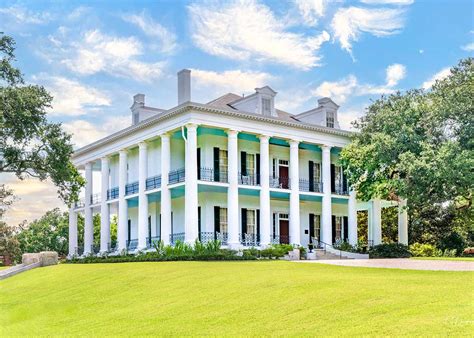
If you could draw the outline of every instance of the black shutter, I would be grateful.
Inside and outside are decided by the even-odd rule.
[[[202,207],[198,206],[198,236],[200,242],[201,240],[201,208]]]
[[[173,214],[173,213],[172,211],[171,214],[171,234],[175,233],[174,232],[174,228],[173,230],[174,227]]]
[[[331,164],[331,192],[335,192],[335,165],[333,164]]]
[[[335,243],[336,239],[336,216],[333,215],[332,218],[332,244]]]
[[[277,176],[277,168],[276,159],[272,159],[272,178],[276,178]]]
[[[273,213],[273,232],[271,236],[272,239],[274,239],[276,234],[276,215],[277,214]]]
[[[260,158],[260,154],[256,154],[256,184],[259,185],[260,185],[260,165],[261,167]]]
[[[242,176],[246,176],[247,174],[246,157],[247,153],[242,151],[241,154],[241,174]]]
[[[197,148],[197,177],[199,181],[201,178],[201,148]]]
[[[312,241],[312,237],[314,233],[314,214],[309,214],[309,242],[311,245]]]
[[[214,181],[219,182],[220,180],[220,176],[219,163],[220,159],[219,156],[220,156],[218,147],[214,147],[213,150],[213,165]]]
[[[343,219],[344,238],[343,238],[347,243],[348,239],[348,217],[346,216],[344,216]]]
[[[247,231],[247,209],[243,208],[241,210],[241,217],[242,227],[242,231],[241,236],[243,241],[245,239],[245,235],[244,235]]]
[[[314,191],[314,163],[313,161],[309,161],[309,191],[312,192]]]
[[[260,240],[260,211],[261,210],[257,209],[256,213],[256,217],[257,233],[257,241],[259,244]]]
[[[343,187],[343,191],[345,194],[348,190],[347,181],[347,177],[345,172],[343,170],[343,179],[342,183]]]
[[[151,245],[151,239],[152,235],[151,230],[151,216],[148,216],[148,244]]]
[[[217,232],[220,232],[220,207],[218,206],[214,206],[214,239],[217,239]]]
[[[128,219],[128,240],[130,243],[131,239],[131,221],[132,220]]]
[[[161,214],[160,212],[159,217],[160,230],[159,232],[160,240],[163,240],[162,233],[162,225],[161,218]]]

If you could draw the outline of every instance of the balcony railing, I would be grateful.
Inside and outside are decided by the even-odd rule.
[[[348,195],[349,193],[347,189],[347,187],[345,190],[342,184],[336,182],[335,188],[336,189],[332,192],[338,195]]]
[[[270,240],[271,244],[289,244],[290,242],[290,237],[287,235],[278,235],[272,234]]]
[[[150,190],[160,188],[161,186],[161,175],[158,175],[151,177],[146,180],[146,190]]]
[[[270,176],[270,187],[273,188],[286,189],[290,189],[290,179],[287,177],[276,177]]]
[[[299,187],[300,191],[309,192],[319,192],[319,193],[323,192],[323,188],[322,190],[323,185],[322,182],[310,182],[310,180],[304,179],[300,179],[299,182]]]
[[[84,199],[81,199],[75,202],[75,207],[78,208],[83,208],[85,205],[85,203]]]
[[[169,172],[169,184],[173,184],[177,183],[182,182],[185,180],[185,168],[181,168],[181,169],[174,170]]]
[[[139,183],[137,180],[136,182],[130,183],[125,186],[125,195],[129,195],[133,194],[138,193],[139,189]]]
[[[200,232],[198,238],[201,243],[207,243],[213,241],[217,239],[216,234],[215,232]]]
[[[111,200],[116,199],[119,197],[119,188],[117,187],[113,187],[115,188],[108,189],[107,194],[107,200]]]
[[[184,242],[185,238],[185,233],[183,232],[179,233],[176,233],[170,234],[170,242],[172,245],[176,243],[178,241]]]
[[[260,184],[260,182],[259,175],[246,173],[248,174],[244,175],[240,172],[238,174],[238,183],[242,185],[256,186]]]
[[[138,246],[138,239],[133,239],[131,240],[127,240],[126,243],[127,250],[135,250]]]
[[[249,234],[245,233],[243,234],[239,234],[241,244],[245,246],[253,247],[254,246],[259,246],[260,244],[260,236],[257,234]]]
[[[90,203],[93,204],[97,204],[101,202],[101,195],[99,193],[91,195],[90,199]]]
[[[227,183],[228,181],[228,174],[227,170],[219,170],[217,171],[211,168],[200,168],[199,176],[199,180],[211,182],[216,182]]]
[[[148,237],[146,238],[147,248],[152,248],[154,244],[160,242],[161,238],[161,236],[155,236],[153,237]]]

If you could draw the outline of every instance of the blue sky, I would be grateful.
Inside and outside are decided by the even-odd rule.
[[[183,68],[192,68],[192,101],[205,102],[230,91],[239,94],[252,92],[256,86],[269,85],[278,92],[276,106],[293,114],[315,107],[320,96],[330,96],[341,106],[339,118],[343,127],[349,128],[351,120],[361,115],[371,99],[396,91],[429,86],[433,78],[445,76],[448,69],[460,59],[474,54],[474,3],[467,0],[385,0],[331,1],[318,0],[270,1],[13,1],[0,0],[0,30],[13,37],[17,43],[17,63],[28,81],[44,85],[55,97],[49,119],[63,123],[66,130],[72,132],[78,147],[131,124],[130,107],[133,95],[139,92],[146,94],[147,105],[170,108],[176,105],[176,72]],[[12,212],[12,219],[35,217],[46,210],[39,205],[30,215],[21,210],[28,199],[38,194],[44,195],[47,184],[38,184],[33,192],[11,180],[17,190],[24,189],[23,197]],[[54,188],[48,187],[53,206]]]

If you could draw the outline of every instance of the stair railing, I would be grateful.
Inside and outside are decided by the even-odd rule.
[[[332,249],[338,251],[339,253],[339,259],[342,259],[342,251],[334,247],[333,244],[330,244],[322,241],[318,238],[312,237],[312,243],[314,248],[323,248],[324,250],[324,254],[326,254],[327,250],[327,246],[332,247]]]

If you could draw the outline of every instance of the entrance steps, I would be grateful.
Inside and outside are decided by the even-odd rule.
[[[313,251],[317,252],[316,253],[316,259],[319,260],[332,260],[349,259],[353,259],[346,256],[333,253],[323,249],[317,249]]]

